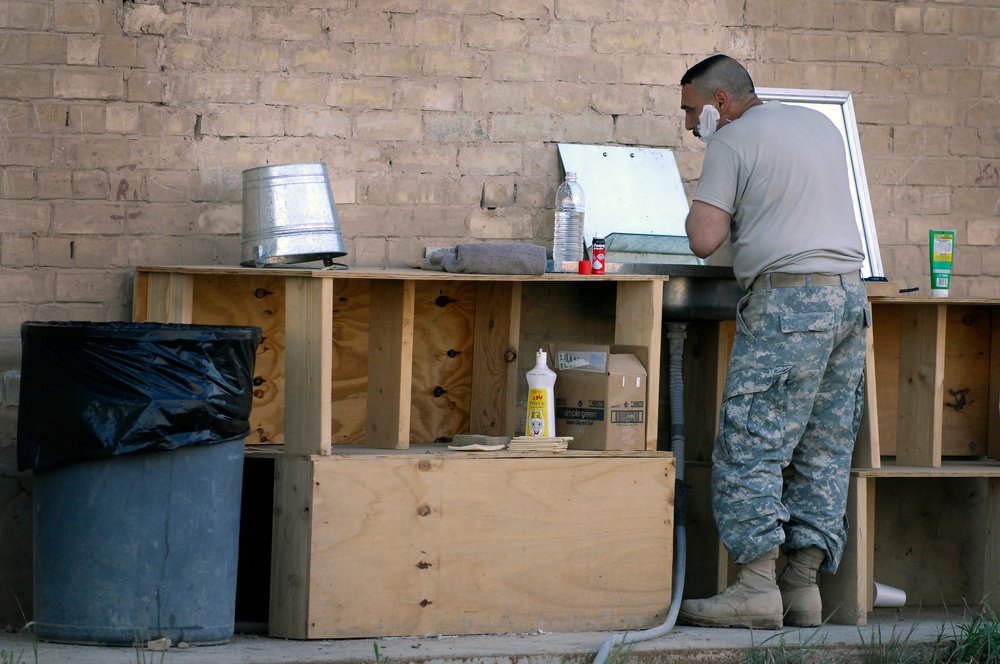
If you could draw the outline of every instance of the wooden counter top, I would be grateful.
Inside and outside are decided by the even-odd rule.
[[[328,269],[282,266],[256,268],[235,266],[139,266],[136,271],[153,273],[230,275],[349,279],[410,280],[435,280],[482,281],[559,281],[590,282],[598,281],[619,282],[628,281],[645,282],[670,280],[668,275],[618,273],[609,273],[601,275],[582,275],[574,273],[546,273],[542,275],[495,274],[470,274],[408,268],[353,267],[345,269]]]

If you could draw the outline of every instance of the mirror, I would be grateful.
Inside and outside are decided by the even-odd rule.
[[[685,230],[685,222],[689,207],[673,150],[628,146],[569,144],[559,143],[558,148],[565,172],[575,172],[583,189],[586,203],[584,238],[588,247],[596,234],[605,238],[608,263],[647,263],[704,264],[690,251]]]
[[[855,216],[864,247],[865,257],[863,276],[867,278],[884,276],[865,172],[860,147],[860,142],[851,94],[845,91],[768,88],[756,88],[757,97],[765,101],[777,101],[809,107],[822,112],[838,127],[845,142],[851,191],[854,197]]]

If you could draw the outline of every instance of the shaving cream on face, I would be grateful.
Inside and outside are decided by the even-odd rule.
[[[717,108],[709,104],[706,104],[699,118],[699,122],[698,133],[700,139],[706,144],[716,131],[720,118],[720,114]]]

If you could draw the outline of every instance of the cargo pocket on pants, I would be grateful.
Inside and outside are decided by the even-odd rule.
[[[720,423],[722,451],[728,459],[733,460],[759,455],[763,449],[778,449],[782,443],[784,424],[785,385],[790,369],[790,365],[734,371],[727,378],[723,396],[723,402]]]

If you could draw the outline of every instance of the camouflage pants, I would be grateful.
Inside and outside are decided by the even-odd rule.
[[[827,553],[821,572],[835,573],[844,549],[847,526],[845,513],[851,460],[863,405],[863,377],[867,328],[872,323],[864,283],[833,286],[791,287],[752,291],[741,300],[737,314],[735,342],[729,364],[720,417],[720,429],[713,454],[713,510],[722,541],[737,563],[746,564],[779,544],[790,550],[815,545]]]

